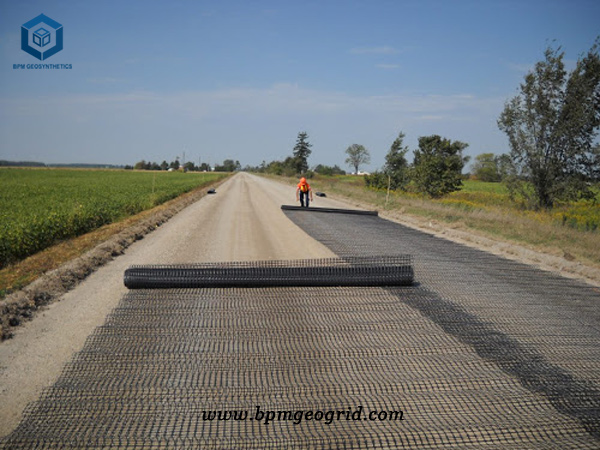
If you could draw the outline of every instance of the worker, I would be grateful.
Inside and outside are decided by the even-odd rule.
[[[296,195],[296,201],[300,201],[302,207],[309,207],[309,195],[310,197],[310,201],[313,201],[313,194],[310,185],[307,183],[306,178],[302,177],[299,182],[297,186]]]

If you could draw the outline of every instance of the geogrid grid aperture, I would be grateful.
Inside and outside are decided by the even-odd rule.
[[[343,258],[373,255],[414,254],[416,286],[392,287],[292,287],[131,290],[48,391],[28,409],[25,419],[3,445],[7,448],[393,448],[597,448],[598,396],[598,321],[592,309],[599,295],[588,287],[426,235],[374,217],[287,212],[293,220]],[[357,411],[360,405],[365,411],[402,411],[402,421],[344,420],[274,420],[267,424],[257,418],[257,411]],[[210,420],[210,411],[247,411],[247,420]]]

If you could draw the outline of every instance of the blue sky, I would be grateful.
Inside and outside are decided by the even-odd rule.
[[[540,60],[547,45],[561,45],[569,69],[593,44],[599,33],[600,4],[597,0],[539,1],[326,1],[24,1],[0,0],[0,159],[72,163],[134,164],[137,160],[170,161],[186,152],[186,159],[216,164],[228,158],[252,165],[290,156],[299,131],[306,131],[313,146],[309,164],[344,165],[345,149],[353,143],[363,144],[372,155],[370,170],[380,167],[390,146],[401,130],[406,134],[405,143],[414,150],[419,136],[435,134],[468,143],[467,155],[508,152],[508,141],[495,124],[506,100],[515,95],[524,75]],[[72,70],[16,70],[13,64],[40,64],[39,60],[20,49],[20,26],[42,12],[64,26],[64,49],[46,60],[46,64],[72,64]]]

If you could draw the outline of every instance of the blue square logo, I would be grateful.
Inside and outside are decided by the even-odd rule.
[[[48,17],[43,14],[41,14],[21,26],[21,46],[22,50],[42,61],[57,53],[63,49],[63,28],[61,24]]]
[[[50,42],[51,35],[49,31],[42,27],[37,30],[33,33],[33,42],[37,45],[41,47],[43,47],[49,44]]]

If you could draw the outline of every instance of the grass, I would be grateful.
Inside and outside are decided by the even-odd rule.
[[[500,183],[491,183],[469,180],[464,182],[463,189],[440,199],[431,199],[415,194],[391,192],[388,198],[386,190],[376,190],[365,188],[363,177],[351,176],[336,176],[326,177],[317,175],[309,181],[314,190],[338,195],[358,202],[367,204],[376,209],[395,211],[437,221],[492,237],[527,246],[543,252],[575,259],[589,265],[600,267],[600,191],[596,201],[583,201],[562,204],[549,211],[532,211],[523,209],[520,205],[511,201],[505,186]],[[296,183],[296,179],[289,179],[289,183]]]
[[[81,236],[65,240],[56,244],[20,261],[9,265],[0,270],[0,299],[13,292],[22,288],[35,280],[48,271],[52,270],[92,249],[97,245],[116,234],[146,217],[153,209],[130,217],[122,221],[103,226],[98,229]]]
[[[0,268],[7,266],[63,240],[75,237],[159,205],[184,193],[216,180],[225,175],[210,173],[196,173],[138,172],[119,170],[28,169],[2,168],[0,174]]]
[[[224,178],[228,174],[175,174],[171,173],[163,181],[181,179],[181,177],[193,177],[196,188],[171,200],[165,202],[153,208],[145,210],[135,215],[131,215],[103,226],[79,236],[63,240],[45,249],[19,261],[10,264],[0,270],[0,299],[32,282],[46,272],[57,268],[63,264],[82,255],[116,234],[143,221],[148,217],[163,210],[171,208],[176,202],[185,201],[187,196],[197,196],[196,191],[208,185],[213,185],[216,181]],[[146,178],[150,177],[151,182],[150,190],[154,184],[154,195],[161,184],[155,181],[154,176],[157,181],[162,174],[158,174],[139,172]],[[102,178],[106,174],[92,173],[100,171],[84,171],[83,175]],[[73,173],[65,173],[66,178],[75,174],[75,179],[81,179],[82,174],[72,170]],[[131,174],[136,172],[122,172],[121,176]],[[129,179],[139,181],[139,176],[134,176]],[[69,182],[63,179],[63,183],[75,183],[74,179]],[[116,180],[112,176],[106,180]],[[171,174],[176,176],[171,178]]]

